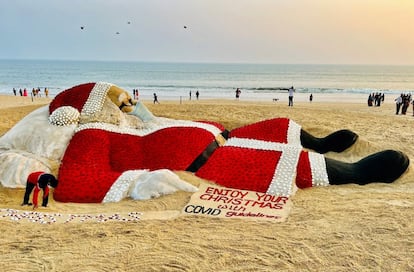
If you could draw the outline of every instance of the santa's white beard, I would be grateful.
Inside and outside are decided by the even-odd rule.
[[[148,110],[144,104],[139,101],[135,106],[134,110],[127,114],[133,115],[137,117],[143,121],[143,122],[147,122],[152,120],[155,118],[153,114]]]

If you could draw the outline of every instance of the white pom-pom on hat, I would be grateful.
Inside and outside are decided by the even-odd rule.
[[[62,106],[53,111],[53,112],[49,117],[49,122],[54,125],[60,126],[64,126],[78,123],[80,115],[79,111],[73,107],[69,106]]]

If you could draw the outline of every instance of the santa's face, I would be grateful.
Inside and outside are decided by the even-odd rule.
[[[119,87],[112,85],[108,91],[107,95],[114,104],[117,105],[120,110],[126,113],[129,113],[133,111],[134,107],[137,103],[137,101],[133,99],[132,98],[129,93]]]

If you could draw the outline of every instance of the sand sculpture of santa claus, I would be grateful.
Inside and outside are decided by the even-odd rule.
[[[53,193],[54,200],[65,202],[93,203],[118,201],[126,197],[137,199],[146,199],[179,190],[196,191],[196,187],[179,179],[173,171],[190,171],[199,177],[225,187],[262,192],[273,195],[290,196],[295,185],[301,188],[349,183],[366,184],[372,182],[393,182],[405,172],[409,164],[409,158],[400,151],[388,150],[373,154],[355,163],[347,163],[327,158],[323,154],[330,151],[340,152],[351,146],[359,136],[348,130],[337,131],[323,138],[317,138],[306,132],[294,121],[284,118],[269,119],[228,131],[221,125],[213,122],[177,120],[154,116],[141,102],[133,100],[126,91],[112,84],[99,82],[79,85],[64,91],[57,95],[48,107],[43,107],[28,115],[0,139],[0,182],[7,187],[23,187],[30,172],[39,171],[56,173],[59,182]]]

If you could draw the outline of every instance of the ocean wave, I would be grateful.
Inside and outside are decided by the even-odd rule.
[[[288,65],[232,64],[209,64],[161,63],[109,62],[94,62],[70,61],[0,60],[0,93],[11,94],[13,89],[25,88],[30,89],[40,87],[43,91],[46,86],[53,96],[72,86],[87,82],[105,81],[113,83],[129,91],[139,88],[140,94],[159,92],[166,95],[185,96],[191,91],[197,91],[218,97],[232,95],[237,88],[241,88],[242,94],[255,94],[271,95],[277,93],[284,93],[291,85],[296,86],[296,93],[337,93],[368,94],[373,92],[394,93],[407,93],[414,90],[414,67],[408,67],[333,65]]]

